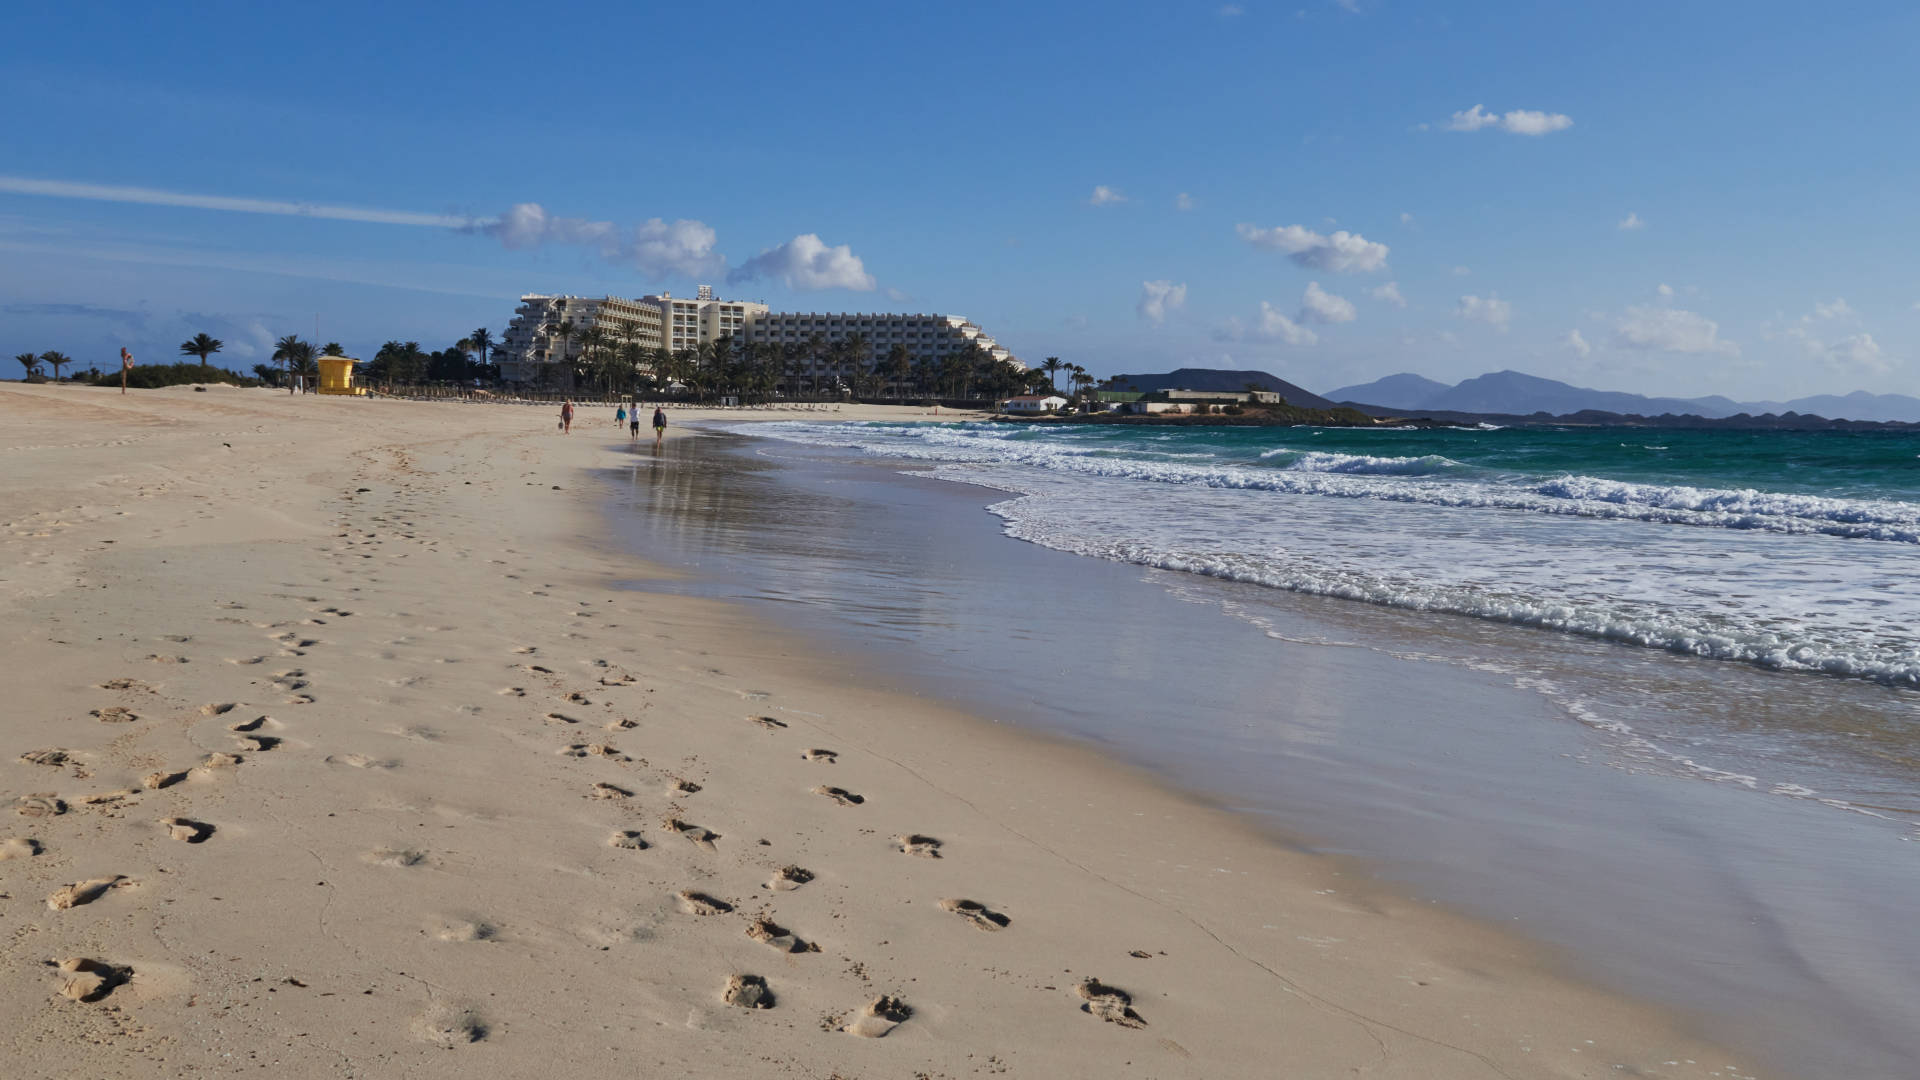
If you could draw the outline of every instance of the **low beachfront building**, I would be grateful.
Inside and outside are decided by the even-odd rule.
[[[571,389],[573,363],[582,353],[580,334],[591,328],[603,329],[618,342],[633,342],[649,349],[665,345],[665,320],[658,304],[609,296],[596,298],[567,295],[525,294],[497,349],[496,356],[504,381],[533,384],[544,383],[558,389]]]
[[[1031,415],[1056,413],[1070,404],[1067,399],[1058,395],[1023,395],[1010,398],[1001,403],[1001,410],[1006,413]]]

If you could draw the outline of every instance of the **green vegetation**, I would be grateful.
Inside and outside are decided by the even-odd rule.
[[[30,352],[16,355],[15,359],[26,369],[22,380],[29,382],[38,381],[40,377],[39,372],[40,357],[36,354]]]
[[[171,364],[137,365],[128,371],[126,385],[131,388],[149,389],[198,383],[222,383],[239,386],[260,386],[259,380],[250,379],[223,368],[203,367],[200,363],[178,362]],[[93,386],[120,386],[120,374],[118,370],[108,372],[94,372],[89,380]]]

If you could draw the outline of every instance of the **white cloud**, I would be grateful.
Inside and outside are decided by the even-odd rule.
[[[1255,330],[1255,337],[1264,340],[1280,341],[1290,345],[1307,346],[1318,344],[1317,335],[1311,330],[1296,323],[1263,300],[1260,306],[1260,318]]]
[[[1825,348],[1823,358],[1827,366],[1835,370],[1852,374],[1867,374],[1886,375],[1896,366],[1870,334],[1861,333],[1848,336]]]
[[[1660,283],[1657,287],[1657,294],[1664,299],[1671,299],[1675,294],[1675,290],[1669,285],[1665,283]]]
[[[1137,312],[1141,318],[1158,325],[1164,323],[1167,313],[1184,308],[1187,296],[1187,285],[1183,283],[1177,285],[1169,280],[1142,281],[1142,291],[1136,306]]]
[[[1249,224],[1240,224],[1235,229],[1247,243],[1259,248],[1284,252],[1297,264],[1307,268],[1339,273],[1372,272],[1384,269],[1390,248],[1385,244],[1366,240],[1362,235],[1341,230],[1326,236],[1298,224],[1263,229]]]
[[[1562,340],[1563,345],[1583,359],[1590,355],[1592,347],[1577,328],[1568,331]]]
[[[1507,133],[1530,136],[1539,136],[1566,129],[1573,125],[1572,119],[1564,114],[1527,110],[1514,110],[1501,114],[1487,112],[1482,105],[1476,104],[1471,109],[1454,112],[1447,125],[1447,130],[1459,132],[1473,132],[1496,126]]]
[[[1370,295],[1374,298],[1402,308],[1406,307],[1406,301],[1397,286],[1397,282],[1391,281],[1370,290]]]
[[[1125,195],[1119,191],[1106,185],[1096,185],[1088,201],[1090,205],[1095,207],[1119,204],[1129,201]]]
[[[1415,219],[1413,214],[1409,212],[1402,212],[1399,216],[1400,223],[1404,225],[1411,225]]]
[[[1645,223],[1636,212],[1631,212],[1618,222],[1616,228],[1623,231],[1636,231],[1645,228]]]
[[[1830,302],[1815,302],[1813,309],[1814,317],[1824,320],[1851,318],[1858,314],[1844,298],[1837,298]]]
[[[1356,308],[1349,300],[1323,290],[1317,282],[1310,282],[1303,295],[1300,321],[1327,324],[1354,322],[1357,316]]]
[[[1471,276],[1472,272],[1470,268],[1464,265],[1457,265],[1449,269],[1449,274],[1456,277],[1460,277]]]
[[[712,228],[700,221],[684,219],[670,222],[655,217],[625,232],[611,222],[552,216],[538,203],[517,204],[497,219],[471,226],[469,230],[493,236],[509,249],[522,250],[553,244],[595,247],[607,261],[631,266],[654,280],[675,274],[694,277],[718,274],[725,266],[725,258],[713,251],[718,236]]]
[[[1718,323],[1697,313],[1671,307],[1629,306],[1615,323],[1611,340],[1616,346],[1629,349],[1702,355],[1715,354],[1737,357],[1741,351],[1736,343],[1718,338]]]
[[[861,259],[852,253],[848,245],[829,247],[816,234],[801,234],[788,242],[766,250],[728,274],[729,284],[761,277],[776,278],[791,289],[806,290],[841,288],[857,291],[870,291],[876,287],[875,279],[867,273]]]
[[[0,176],[0,192],[109,202],[169,206],[220,211],[425,227],[464,228],[478,223],[469,217],[267,199],[193,194],[140,187]]]
[[[1183,211],[1189,211],[1194,209],[1197,204],[1190,194],[1185,192],[1180,192],[1176,197],[1175,203],[1178,210]]]
[[[1498,298],[1496,294],[1490,294],[1484,298],[1472,295],[1463,295],[1459,300],[1456,315],[1463,319],[1485,323],[1503,332],[1507,329],[1512,313],[1511,303]]]

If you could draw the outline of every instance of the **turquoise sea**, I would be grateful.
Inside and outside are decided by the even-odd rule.
[[[1015,496],[993,507],[1013,537],[1079,554],[1408,609],[1444,612],[1792,671],[1920,687],[1920,434],[1600,429],[1373,430],[1321,428],[948,424],[753,424],[754,434],[932,465],[937,476],[999,488]]]

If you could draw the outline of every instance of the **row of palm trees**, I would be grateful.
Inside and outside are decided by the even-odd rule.
[[[71,358],[58,351],[49,351],[37,354],[29,352],[16,355],[15,360],[21,364],[25,371],[24,378],[30,382],[40,375],[40,365],[44,364],[52,368],[54,381],[60,381],[59,368],[73,362]]]

